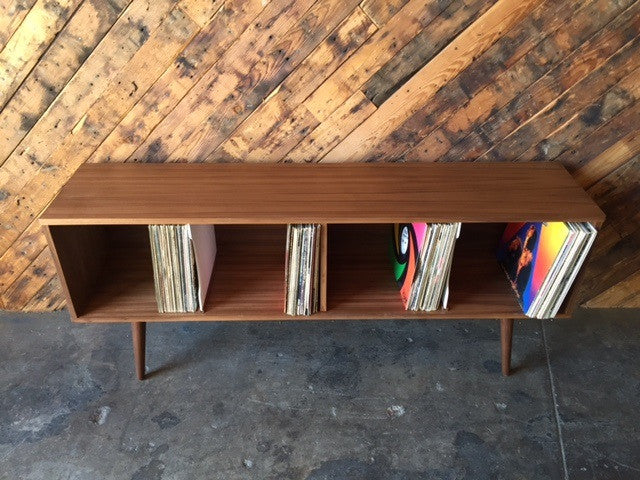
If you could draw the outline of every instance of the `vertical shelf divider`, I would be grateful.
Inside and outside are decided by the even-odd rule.
[[[320,311],[323,312],[327,311],[327,268],[328,260],[327,262],[328,252],[328,224],[321,224],[321,241],[320,250],[321,262],[320,269],[321,267],[320,276]]]

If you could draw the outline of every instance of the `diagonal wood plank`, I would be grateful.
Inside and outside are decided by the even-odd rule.
[[[23,0],[19,1],[9,1],[0,3],[0,51],[3,49],[16,30],[21,24],[27,14],[35,3],[36,0]]]
[[[323,121],[345,101],[365,82],[421,31],[426,27],[450,4],[451,0],[439,2],[431,0],[425,1],[411,0],[381,28],[347,61],[305,100],[304,104],[308,111],[319,121]]]
[[[218,60],[225,51],[246,29],[249,25],[264,8],[262,0],[237,0],[224,6],[215,13],[210,23],[202,30],[176,59],[173,65],[161,76],[141,99],[127,114],[94,153],[88,161],[93,162],[124,162],[138,148],[151,132]]]
[[[64,307],[65,301],[58,276],[54,276],[50,281],[39,290],[36,294],[24,307],[22,311],[30,312],[53,311],[58,310]]]
[[[310,0],[296,2],[282,0],[272,2],[264,9],[252,24],[227,50],[224,55],[200,80],[151,133],[144,142],[131,156],[131,160],[160,161],[165,160],[193,134],[198,134],[203,124],[214,109],[240,113],[252,111],[271,89],[268,75],[269,69],[281,67],[287,55],[284,48],[279,44],[281,35],[290,30],[311,7],[314,2]],[[252,48],[257,43],[263,47],[259,49]],[[244,94],[253,93],[246,100]],[[265,82],[259,83],[262,78],[266,78]],[[262,60],[262,66],[256,66]]]
[[[314,129],[292,150],[288,152],[284,160],[288,162],[313,162],[321,158],[324,152],[329,151],[376,110],[376,106],[358,89],[352,96],[348,99],[323,122]]]
[[[203,28],[210,24],[215,16],[223,6],[224,2],[223,0],[192,0],[182,4],[182,10],[201,28]]]
[[[583,23],[584,14],[591,15],[591,9],[596,0],[579,4],[572,3],[570,8],[560,2],[544,3],[535,9],[522,21],[506,32],[502,37],[467,68],[435,94],[433,98],[386,137],[381,139],[369,148],[368,158],[372,160],[387,158],[400,158],[404,152],[407,160],[434,161],[451,147],[450,135],[452,130],[462,136],[474,129],[473,124],[485,120],[512,92],[521,90],[541,76],[547,66],[552,64],[557,54],[550,57],[549,53],[562,50],[562,45],[567,46],[566,30]],[[443,130],[441,125],[447,125],[451,122],[456,128]],[[421,142],[426,147],[411,151]],[[464,122],[468,116],[472,122]]]
[[[11,305],[13,309],[22,310],[38,292],[43,287],[49,283],[55,276],[56,272],[50,250],[46,247],[31,264],[28,269],[28,274],[21,276],[2,293],[2,300],[6,305]]]
[[[376,31],[375,24],[357,7],[351,15],[344,20],[265,100],[261,105],[254,110],[248,118],[237,127],[231,135],[207,156],[206,160],[211,161],[219,158],[244,159],[268,135],[286,119],[290,117],[297,106],[347,59]]]
[[[640,308],[640,297],[637,292],[640,291],[640,270],[629,277],[614,285],[590,300],[586,302],[585,306],[592,308],[607,308],[610,304],[622,305],[626,308]]]
[[[115,76],[103,94],[87,111],[73,128],[71,135],[66,137],[60,146],[45,159],[48,169],[41,169],[22,186],[21,190],[24,200],[19,204],[9,203],[6,213],[11,220],[0,234],[0,247],[7,248],[34,219],[49,201],[51,192],[57,192],[78,166],[84,162],[122,117],[164,71],[197,32],[199,27],[178,8],[174,8],[168,15],[157,30],[152,34],[124,68]],[[144,71],[146,75],[140,76],[139,71]]]
[[[0,108],[4,107],[18,87],[78,6],[82,0],[38,0],[25,17],[17,29],[0,52]]]
[[[51,104],[64,87],[85,61],[131,0],[116,0],[109,2],[98,0],[85,0],[80,6],[31,71],[11,99],[0,113],[0,164],[3,163]]]
[[[408,0],[364,0],[360,3],[360,7],[364,12],[372,21],[377,27],[382,27],[390,19],[406,4]]]
[[[584,188],[589,188],[600,179],[606,176],[621,166],[640,153],[640,132],[636,129],[626,136],[616,141],[616,136],[612,134],[604,137],[594,135],[589,140],[599,144],[594,146],[590,141],[587,145],[582,145],[581,149],[570,150],[565,153],[567,157],[576,157],[579,159],[575,161],[566,160],[571,164],[583,165],[573,173],[575,180]],[[602,147],[612,143],[612,145],[602,151]],[[593,152],[599,152],[597,156],[592,157]]]
[[[640,179],[640,156],[636,156],[626,163],[601,179],[588,190],[590,195],[598,202],[600,206],[608,215],[607,225],[615,230],[618,235],[622,238],[632,235],[638,228],[638,220],[640,216]]]
[[[337,108],[349,99],[376,70],[380,68],[421,31],[432,23],[442,12],[450,2],[435,3],[414,1],[408,3],[381,29],[375,33],[301,104],[296,107],[289,115],[270,124],[267,135],[256,139],[253,144],[247,146],[244,158],[249,161],[279,161],[313,129],[332,115]]]
[[[201,161],[206,159],[234,129],[258,107],[260,103],[269,97],[287,76],[292,75],[295,80],[298,74],[292,73],[316,48],[350,13],[356,4],[356,0],[350,1],[319,1],[300,19],[299,23],[279,38],[276,48],[255,65],[251,72],[250,88],[246,88],[247,77],[240,78],[231,94],[235,98],[230,101],[224,101],[218,106],[214,106],[213,111],[198,131],[194,131],[172,155],[176,159],[191,161]]]
[[[447,138],[456,145],[442,156],[441,161],[454,161],[461,158],[467,160],[477,159],[547,105],[590,72],[599,67],[629,40],[629,34],[637,29],[629,20],[633,18],[633,12],[639,7],[636,3],[620,13],[620,8],[627,5],[612,4],[607,1],[594,3],[595,11],[590,8],[584,11],[587,16],[578,22],[572,22],[564,33],[571,47],[567,56],[567,50],[563,48],[555,61],[547,62],[549,68],[543,68],[543,75],[522,89],[516,89],[503,95],[496,111],[491,110],[490,115],[483,115],[469,128],[463,131],[456,131],[454,127],[446,131]],[[422,151],[428,150],[425,138],[421,147]]]
[[[377,72],[362,88],[367,97],[378,107],[383,103],[436,54],[463,30],[469,26],[476,18],[490,8],[493,2],[484,0],[468,0],[460,1],[456,0],[451,3],[429,26],[421,32]]]
[[[631,61],[615,69],[616,74],[607,73],[604,77],[606,82],[599,78],[596,86],[590,75],[577,85],[578,90],[589,91],[589,97],[578,91],[574,92],[568,91],[550,106],[534,117],[534,122],[528,122],[530,132],[535,130],[535,136],[531,135],[528,142],[509,137],[505,142],[509,144],[516,144],[510,154],[515,155],[525,147],[532,145],[517,157],[517,161],[528,161],[536,159],[548,160],[554,159],[574,145],[578,145],[594,130],[610,120],[638,100],[640,93],[640,68],[635,60],[638,52],[633,50]],[[493,153],[499,155],[504,146],[500,145]],[[538,144],[530,139],[544,137]],[[635,66],[634,70],[615,83],[621,77]],[[571,165],[575,169],[577,165]]]
[[[28,267],[46,247],[46,241],[41,231],[39,222],[33,221],[29,226],[2,256],[0,256],[0,294],[6,290]]]
[[[536,0],[527,0],[516,3],[504,0],[500,0],[450,43],[399,90],[380,106],[377,111],[366,120],[324,157],[328,161],[356,161],[365,159],[368,144],[375,143],[376,139],[387,135],[405,119],[417,110],[445,84],[456,76],[478,56],[500,38],[504,31],[524,17],[536,4]]]

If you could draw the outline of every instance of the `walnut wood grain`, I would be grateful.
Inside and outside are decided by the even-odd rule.
[[[210,164],[198,165],[176,164],[84,164],[75,174],[41,217],[43,223],[53,225],[94,224],[202,223],[221,224],[335,223],[388,223],[400,221],[427,221],[500,222],[523,221],[588,221],[600,226],[605,215],[560,165],[551,163],[403,164],[374,164],[299,165],[295,164]]]

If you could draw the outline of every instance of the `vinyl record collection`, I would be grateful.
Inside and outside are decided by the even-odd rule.
[[[159,313],[194,312],[198,309],[203,310],[205,297],[211,277],[216,254],[215,229],[210,225],[149,225],[149,234],[150,238],[156,300]]]
[[[497,256],[526,315],[535,318],[550,318],[555,316],[561,307],[568,292],[596,237],[597,230],[589,223],[557,222],[534,222],[532,223],[514,223],[508,224],[500,241]]]
[[[558,314],[578,273],[594,242],[597,232],[590,223],[562,222],[508,223],[497,248],[497,258],[504,271],[522,309],[527,316],[537,318],[552,318]],[[214,226],[210,225],[149,225],[149,231],[156,300],[159,313],[193,312],[203,310],[217,252]],[[392,258],[395,279],[400,289],[400,298],[406,310],[430,312],[447,307],[449,298],[449,282],[456,241],[461,231],[461,223],[414,223],[393,224]],[[288,224],[286,243],[284,312],[289,315],[310,315],[320,310],[322,262],[322,224]]]
[[[291,315],[309,315],[319,310],[320,284],[320,268],[321,224],[289,224],[287,232],[285,277],[285,313]]]
[[[460,234],[461,223],[417,223],[394,224],[393,239],[393,261],[395,278],[400,288],[400,293],[405,309],[410,310],[434,311],[440,308],[447,308],[449,292],[448,283],[455,243]]]

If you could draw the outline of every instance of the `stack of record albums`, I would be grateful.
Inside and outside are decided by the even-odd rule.
[[[160,313],[194,312],[198,310],[203,310],[206,295],[211,278],[217,250],[214,227],[210,225],[149,225],[149,234],[151,246],[156,302]]]
[[[291,315],[309,315],[318,311],[320,295],[320,268],[321,224],[289,224],[287,232],[285,277],[285,313]]]
[[[442,308],[446,308],[449,295],[449,277],[453,258],[455,243],[460,234],[461,224],[457,223],[416,223],[395,224],[393,234],[393,262],[395,278],[400,288],[400,294],[405,309],[410,310],[432,311]]]

